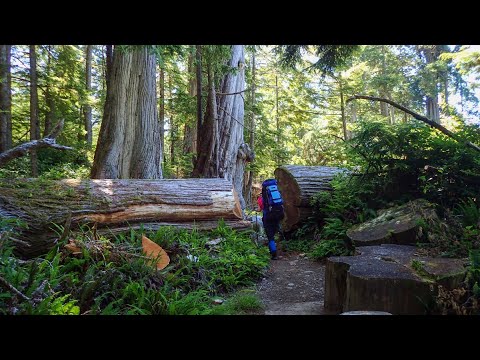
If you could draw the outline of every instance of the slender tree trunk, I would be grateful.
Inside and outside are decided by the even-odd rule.
[[[172,168],[175,166],[177,170],[177,178],[178,176],[178,167],[176,163],[175,154],[175,148],[177,135],[178,131],[178,127],[175,121],[173,114],[173,103],[172,74],[169,74],[168,82],[170,103],[169,109],[170,108],[169,114],[170,122],[170,130],[171,134],[170,138],[171,142],[170,147],[170,161]]]
[[[395,123],[395,108],[390,106],[390,123],[393,124]],[[390,96],[389,99],[391,100]]]
[[[92,88],[92,49],[93,45],[86,45],[86,77],[85,79],[86,83],[87,103],[84,107],[84,119],[86,134],[85,138],[89,147],[93,146],[92,145],[92,108],[88,102],[88,98],[90,95]]]
[[[450,114],[449,107],[449,99],[448,84],[449,86],[448,77],[448,71],[445,75],[444,86],[444,93],[445,107],[445,111],[446,115],[448,115]]]
[[[382,72],[382,84],[380,88],[380,97],[385,98],[389,97],[388,96],[388,92],[385,84],[386,70],[385,48],[385,45],[381,45],[382,59],[381,74]],[[388,108],[388,104],[381,102],[380,105],[381,115],[387,117],[389,116]],[[390,118],[389,121],[390,123]]]
[[[432,94],[426,96],[426,117],[431,119],[437,123],[440,123],[440,118],[438,100],[438,91],[437,89],[438,85],[437,81],[439,77],[435,76],[433,82],[432,86],[434,90]],[[436,45],[422,48],[426,61],[427,65],[434,63],[438,58],[438,54],[437,47]]]
[[[163,67],[160,67],[159,78],[160,96],[159,113],[160,135],[160,139],[161,149],[164,149],[165,127],[165,72]],[[163,160],[162,163],[163,165]]]
[[[47,107],[47,111],[45,115],[45,124],[43,134],[44,137],[49,134],[55,121],[55,102],[53,96],[50,89],[50,86],[47,82],[45,93],[45,100]]]
[[[276,118],[275,116],[276,124],[276,142],[279,147],[280,145],[280,137],[279,118],[279,105],[278,86],[278,75],[275,75],[275,87],[276,93],[275,91],[276,111]],[[278,166],[280,162],[279,155],[277,152],[276,161],[276,162]]]
[[[196,45],[196,70],[197,92],[197,145],[196,149],[197,155],[197,160],[200,155],[201,145],[199,139],[198,140],[200,130],[202,126],[203,121],[202,120],[202,50],[201,45]]]
[[[252,72],[251,95],[251,103],[250,124],[249,135],[250,133],[249,141],[249,145],[252,152],[254,152],[255,146],[255,113],[254,109],[255,105],[256,78],[255,47],[254,47],[252,57]],[[256,204],[252,202],[252,188],[254,175],[254,171],[250,170],[247,175],[247,179],[248,179],[245,190],[245,195],[246,207],[252,208]]]
[[[91,178],[104,179],[132,178],[153,179],[162,178],[161,162],[162,150],[160,142],[160,130],[157,110],[155,73],[156,69],[156,57],[143,47],[138,47],[130,52],[122,51],[114,51],[111,77],[108,85],[104,113],[91,174]]]
[[[183,146],[183,150],[185,154],[192,154],[192,164],[196,163],[195,162],[195,155],[194,155],[197,151],[197,123],[196,118],[192,119],[189,117],[185,123],[184,134]],[[194,65],[194,54],[190,53],[188,60],[188,74],[189,78],[188,85],[188,92],[189,96],[193,99],[197,94],[197,90],[196,77],[195,75],[196,69]]]
[[[51,58],[52,46],[48,44],[47,49],[47,62],[46,73],[47,77],[45,93],[45,102],[47,106],[47,110],[45,116],[45,122],[44,126],[43,137],[46,137],[51,131],[53,125],[55,121],[55,103],[51,89]]]
[[[36,52],[35,45],[30,45],[30,112],[30,140],[35,140],[40,139],[39,113],[37,81],[36,64]],[[38,177],[38,165],[37,152],[34,150],[30,152],[31,164],[31,173],[32,177]]]
[[[343,91],[342,80],[340,76],[338,80],[339,82],[340,97],[341,103],[341,114],[342,126],[343,130],[344,140],[347,140],[348,138],[347,129],[347,125],[345,113],[344,99],[344,95]]]
[[[352,121],[354,124],[357,120],[357,104],[355,103],[353,103],[351,107],[352,111]]]
[[[12,135],[11,112],[11,45],[0,45],[0,153],[4,152],[12,147]]]

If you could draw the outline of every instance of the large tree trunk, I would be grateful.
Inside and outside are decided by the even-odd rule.
[[[209,91],[206,114],[198,133],[199,150],[195,168],[193,172],[194,176],[215,177],[222,177],[233,182],[234,187],[238,194],[242,210],[246,208],[242,192],[245,163],[253,158],[253,154],[248,145],[244,143],[244,106],[243,93],[245,89],[244,66],[244,45],[233,45],[230,59],[228,66],[237,69],[235,73],[230,72],[225,75],[220,83],[220,90],[217,96],[214,87],[213,72],[210,66],[208,71],[209,79]]]
[[[162,151],[160,143],[160,129],[156,104],[155,72],[156,68],[156,59],[154,54],[150,54],[146,48],[139,47],[131,51],[114,50],[114,55],[111,78],[107,87],[107,95],[104,113],[91,174],[91,178],[140,178],[157,179],[162,178],[161,159]]]
[[[11,148],[12,144],[12,135],[11,112],[11,45],[0,45],[0,153]]]
[[[35,45],[30,45],[30,89],[30,140],[36,140],[40,139],[39,111],[38,96],[36,65],[36,52]],[[31,174],[34,178],[38,176],[38,159],[36,150],[30,151],[31,167]]]
[[[92,87],[92,45],[86,45],[86,66],[85,68],[86,72],[85,81],[87,97],[89,98]],[[87,98],[87,102],[84,108],[84,123],[86,134],[85,138],[88,146],[91,147],[92,143],[92,109],[89,103]]]
[[[71,230],[78,230],[81,225],[96,225],[97,231],[106,234],[116,233],[127,230],[131,227],[138,229],[143,224],[143,229],[155,229],[168,225],[186,228],[212,229],[216,227],[220,219],[224,219],[228,225],[242,229],[249,228],[249,223],[242,220],[242,213],[237,196],[229,181],[222,179],[143,180],[88,180],[70,179],[58,181],[45,181],[33,179],[0,180],[0,213],[2,217],[18,219],[27,224],[28,228],[17,228],[12,237],[18,251],[21,255],[29,257],[43,253],[50,248],[58,237],[54,232],[56,224],[69,226]]]
[[[283,230],[288,232],[294,230],[313,213],[310,204],[311,197],[321,191],[331,191],[330,182],[336,174],[346,171],[343,169],[334,167],[287,165],[275,169],[275,176],[284,201],[285,217],[283,221]]]
[[[111,79],[111,75],[113,70],[113,45],[106,45],[106,49],[105,54],[106,57],[105,72],[106,87],[108,88],[110,79]]]
[[[250,162],[254,155],[248,144],[244,143],[244,106],[243,91],[245,90],[244,45],[234,45],[232,48],[232,56],[229,65],[237,69],[237,73],[229,73],[223,77],[220,87],[221,94],[236,94],[234,95],[218,95],[217,99],[218,116],[217,129],[219,129],[219,145],[218,150],[219,168],[219,176],[232,181],[239,196],[242,209],[245,209],[245,203],[242,191],[244,172],[246,162]]]

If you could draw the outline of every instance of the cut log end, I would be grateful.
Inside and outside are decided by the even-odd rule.
[[[310,202],[313,196],[322,191],[331,191],[330,182],[336,174],[346,171],[345,169],[323,166],[312,166],[286,165],[275,169],[275,176],[277,180],[280,191],[284,200],[285,216],[283,223],[284,230],[288,232],[294,230],[299,227],[301,223],[307,219],[312,213]]]

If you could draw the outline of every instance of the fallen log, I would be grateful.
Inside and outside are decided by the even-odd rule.
[[[288,232],[294,230],[313,213],[310,203],[312,196],[322,191],[331,191],[330,182],[336,174],[347,171],[344,169],[334,167],[318,166],[285,165],[276,169],[274,173],[277,180],[280,191],[284,200],[285,216],[282,224],[283,230]]]
[[[130,179],[77,180],[73,179],[54,181],[34,179],[0,180],[0,221],[7,219],[19,220],[22,224],[12,224],[11,238],[16,246],[17,253],[25,257],[31,257],[47,252],[60,237],[57,233],[55,224],[69,226],[72,231],[78,230],[84,225],[95,226],[98,232],[114,234],[133,228],[137,229],[141,227],[154,230],[167,225],[190,229],[197,228],[201,230],[214,229],[220,219],[225,220],[226,224],[237,229],[247,229],[251,222],[243,221],[241,208],[232,184],[227,179],[209,179],[156,180]]]

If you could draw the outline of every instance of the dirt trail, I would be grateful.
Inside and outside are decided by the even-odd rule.
[[[279,253],[279,260],[271,260],[270,267],[262,280],[257,286],[257,293],[265,306],[265,315],[326,315],[323,307],[324,303],[324,279],[325,267],[323,264],[307,259],[304,254],[292,253]]]

